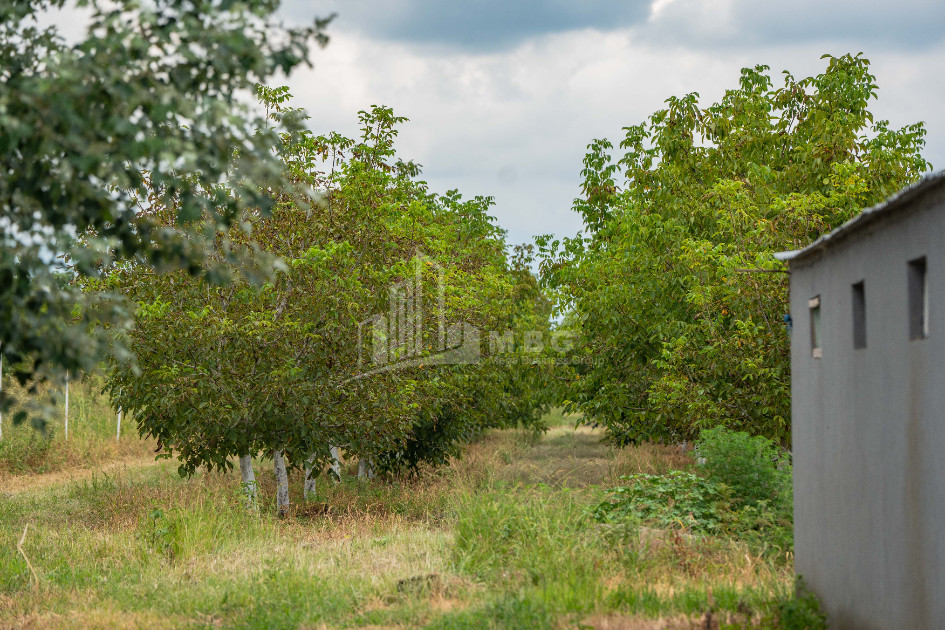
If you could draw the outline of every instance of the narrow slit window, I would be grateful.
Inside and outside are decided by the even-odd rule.
[[[821,314],[820,295],[809,300],[811,340],[812,354],[812,358],[822,358],[821,337]]]
[[[855,349],[861,349],[866,348],[867,344],[866,323],[866,311],[865,288],[864,282],[860,281],[852,285],[853,326],[853,344]]]
[[[927,270],[927,260],[925,256],[908,262],[908,289],[909,311],[909,328],[911,340],[927,338],[929,331],[929,308]]]

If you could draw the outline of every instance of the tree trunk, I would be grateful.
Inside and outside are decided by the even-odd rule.
[[[359,459],[358,478],[359,480],[370,479],[374,479],[374,471],[372,463],[370,459]]]
[[[337,446],[330,446],[330,453],[333,459],[333,463],[331,465],[331,469],[335,483],[340,482],[341,478],[341,467],[339,454],[339,450]]]
[[[240,457],[240,465],[242,486],[242,490],[246,497],[247,501],[247,507],[251,509],[258,509],[257,501],[258,493],[258,488],[253,468],[251,455],[247,454]]]
[[[304,500],[309,501],[315,500],[316,496],[316,474],[314,467],[315,456],[313,454],[306,462],[305,472],[304,493]]]
[[[287,474],[282,450],[273,450],[273,457],[276,485],[277,515],[281,518],[288,516],[289,506],[289,498]]]

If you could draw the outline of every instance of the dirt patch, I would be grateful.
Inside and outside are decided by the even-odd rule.
[[[678,616],[655,619],[646,619],[634,616],[618,615],[599,615],[583,620],[580,626],[591,628],[595,630],[718,630],[720,620],[717,615],[709,613],[696,616]],[[726,617],[726,624],[730,621]]]
[[[73,628],[85,630],[100,629],[124,629],[147,628],[158,629],[165,628],[170,629],[182,627],[184,621],[155,613],[142,613],[122,611],[94,610],[86,611],[73,611],[66,614],[47,613],[25,616],[13,622],[0,622],[0,628],[16,628],[24,630],[43,630],[49,628]],[[208,622],[204,619],[199,619],[207,626],[220,625]]]
[[[152,455],[137,455],[112,460],[98,466],[70,468],[42,474],[7,476],[0,478],[0,486],[3,490],[2,494],[13,495],[28,491],[39,490],[51,487],[89,479],[98,474],[137,469],[153,465],[158,465],[165,462],[155,461]]]

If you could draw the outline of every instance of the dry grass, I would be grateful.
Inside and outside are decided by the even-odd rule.
[[[0,486],[5,494],[17,494],[28,491],[36,491],[55,486],[87,480],[97,475],[108,475],[123,474],[135,469],[158,464],[154,458],[153,453],[141,454],[140,451],[150,449],[129,443],[127,449],[115,449],[102,456],[103,463],[96,465],[86,462],[78,466],[65,467],[53,472],[29,475],[0,474]]]
[[[4,380],[4,389],[13,396],[15,407],[2,418],[3,438],[0,442],[0,486],[11,486],[25,476],[46,475],[52,473],[76,473],[81,477],[81,471],[98,470],[102,464],[115,460],[137,460],[147,456],[154,451],[154,443],[138,438],[133,418],[126,416],[123,420],[120,439],[116,440],[117,416],[110,406],[109,399],[101,393],[102,385],[101,377],[91,376],[85,380],[72,382],[70,386],[69,425],[68,440],[65,434],[64,398],[60,390],[53,391],[48,385],[31,397],[10,378]],[[48,419],[45,433],[38,432],[29,423],[14,427],[11,420],[17,411],[29,409],[30,398],[39,400],[49,396],[57,401],[52,417]],[[60,483],[62,476],[49,477],[48,484]]]
[[[616,614],[596,615],[580,621],[582,626],[596,630],[719,630],[722,624],[730,625],[735,623],[746,624],[750,627],[756,620],[750,615],[735,613],[729,613],[715,614],[709,612],[696,615],[677,615],[656,619],[650,619],[638,616]]]
[[[576,427],[572,425],[552,426],[541,439],[536,441],[529,432],[513,431],[493,432],[469,447],[461,461],[451,463],[448,475],[458,477],[464,484],[481,483],[486,480],[528,484],[542,483],[555,487],[579,488],[594,485],[616,485],[620,476],[642,472],[653,474],[660,474],[668,471],[689,468],[693,462],[691,456],[677,447],[649,444],[620,449],[603,442],[604,430],[583,425]]]
[[[279,521],[265,500],[258,514],[246,511],[238,494],[238,473],[205,473],[182,481],[173,463],[112,466],[106,474],[49,477],[41,484],[17,481],[33,491],[9,494],[0,505],[0,625],[41,628],[102,627],[283,627],[287,628],[386,627],[571,627],[580,622],[595,628],[690,628],[703,617],[712,593],[727,589],[729,609],[742,599],[754,606],[789,587],[790,567],[756,557],[741,543],[711,538],[673,538],[671,533],[639,534],[633,543],[610,540],[586,517],[586,508],[623,474],[660,471],[689,466],[690,458],[672,448],[651,445],[619,450],[600,442],[601,431],[560,422],[539,439],[515,430],[490,432],[447,469],[424,471],[418,478],[369,483],[348,479],[339,485],[320,482],[318,503],[296,503],[289,518]],[[40,589],[31,588],[21,559],[10,548],[26,523],[32,524],[24,548],[40,576]],[[272,470],[258,462],[261,497],[271,497],[275,486]],[[301,477],[291,476],[292,497],[301,497]]]

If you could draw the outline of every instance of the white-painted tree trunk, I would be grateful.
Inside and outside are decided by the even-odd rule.
[[[370,459],[359,459],[358,478],[360,480],[369,479],[373,479],[375,475],[372,463]]]
[[[331,467],[332,475],[335,482],[340,482],[341,478],[341,465],[340,461],[339,450],[337,446],[330,446],[329,450],[333,460]]]
[[[245,494],[247,501],[247,507],[251,509],[258,509],[257,499],[258,495],[258,487],[253,468],[251,455],[247,454],[240,457],[241,484],[243,493]]]
[[[288,516],[289,506],[289,501],[288,482],[286,468],[282,450],[273,450],[274,473],[275,471],[276,485],[277,514],[280,518]]]
[[[305,472],[304,491],[303,495],[305,501],[313,501],[316,497],[316,474],[314,467],[315,456],[313,454],[306,462]]]
[[[66,375],[65,382],[64,425],[64,431],[65,439],[68,440],[69,426],[69,374],[67,370]]]

